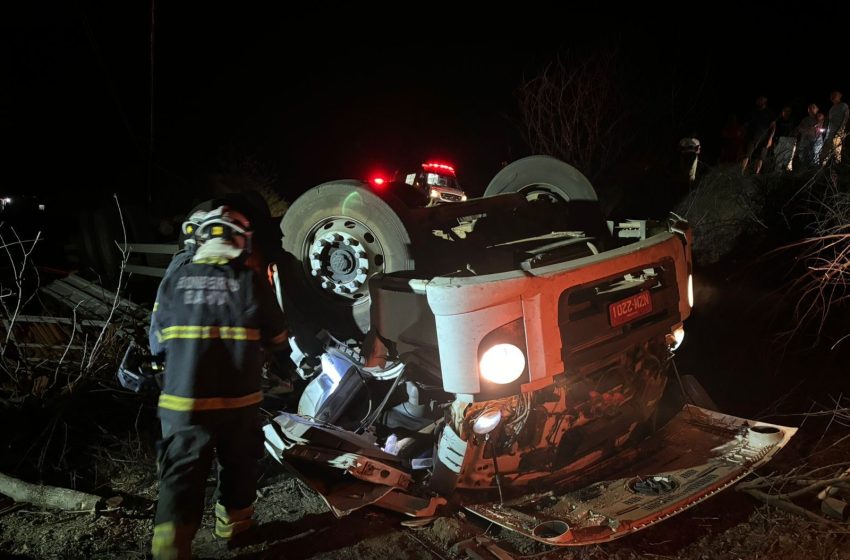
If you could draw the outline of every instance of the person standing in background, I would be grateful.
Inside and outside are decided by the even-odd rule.
[[[759,96],[756,100],[756,108],[751,114],[746,124],[745,138],[746,142],[745,154],[741,164],[742,172],[746,172],[751,159],[754,159],[753,170],[755,174],[759,174],[768,150],[772,145],[775,128],[775,118],[767,106],[767,97]]]
[[[809,104],[807,108],[808,116],[804,117],[797,127],[796,131],[798,137],[796,158],[797,164],[797,169],[804,170],[813,166],[816,161],[814,151],[816,138],[820,135],[817,115],[819,111],[817,104]]]
[[[796,129],[791,118],[792,110],[790,106],[783,106],[780,116],[776,121],[775,126],[775,136],[776,140],[774,153],[775,159],[775,166],[777,171],[792,171],[793,158],[796,147]]]
[[[824,139],[824,148],[820,154],[821,164],[825,165],[831,157],[836,163],[840,163],[841,159],[843,138],[846,133],[846,127],[850,113],[847,103],[842,102],[842,93],[838,91],[832,91],[830,97],[832,104],[828,114],[826,135]]]

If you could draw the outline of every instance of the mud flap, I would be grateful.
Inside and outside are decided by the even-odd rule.
[[[557,481],[557,472],[551,478],[547,492],[528,495],[501,503],[495,502],[465,506],[468,510],[496,524],[550,545],[575,546],[599,543],[620,538],[666,519],[697,504],[733,484],[770,460],[796,434],[796,429],[743,419],[688,405],[663,428],[641,444],[594,468],[598,478],[605,476],[605,480],[587,485],[577,484],[575,479]]]

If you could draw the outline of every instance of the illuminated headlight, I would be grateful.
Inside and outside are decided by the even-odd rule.
[[[472,427],[473,432],[479,435],[485,435],[493,431],[499,424],[501,420],[501,410],[486,410],[479,415],[475,420]]]
[[[435,189],[431,189],[429,192],[430,199],[431,198],[438,198],[440,197],[440,193],[436,190]]]
[[[672,352],[673,351],[677,350],[682,343],[684,339],[685,333],[683,326],[680,325],[667,335],[667,342]]]
[[[694,303],[694,294],[693,279],[693,275],[689,274],[688,280],[687,293],[689,306],[693,309]]]
[[[466,201],[468,199],[467,195],[463,194],[465,195],[461,195],[461,201]]]
[[[526,361],[522,351],[516,346],[512,344],[502,343],[493,346],[484,352],[480,360],[479,366],[481,375],[487,380],[499,384],[507,384],[517,380],[524,370]]]

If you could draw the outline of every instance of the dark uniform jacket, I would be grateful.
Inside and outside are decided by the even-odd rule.
[[[234,262],[222,264],[204,264],[189,262],[172,271],[161,283],[151,320],[152,353],[166,353],[166,368],[163,391],[159,400],[160,416],[168,411],[189,412],[240,408],[261,402],[262,344],[276,346],[286,342],[287,334],[283,315],[268,284],[252,271]]]

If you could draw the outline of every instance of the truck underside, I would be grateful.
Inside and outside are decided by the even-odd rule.
[[[673,351],[681,342],[692,304],[690,230],[683,220],[604,222],[591,186],[576,170],[556,160],[528,158],[504,168],[481,199],[428,208],[408,209],[384,193],[377,197],[352,182],[323,185],[288,219],[301,221],[299,228],[283,222],[284,244],[295,257],[288,270],[294,293],[318,299],[322,343],[307,352],[293,340],[293,359],[308,382],[296,414],[282,413],[264,428],[267,449],[320,493],[337,516],[372,503],[414,516],[431,516],[448,498],[493,522],[552,545],[580,545],[614,539],[671,516],[731,484],[771,458],[792,437],[794,429],[748,421],[689,405],[674,416],[662,407]],[[365,219],[370,204],[379,208],[375,223]],[[334,204],[348,189],[347,203]]]

